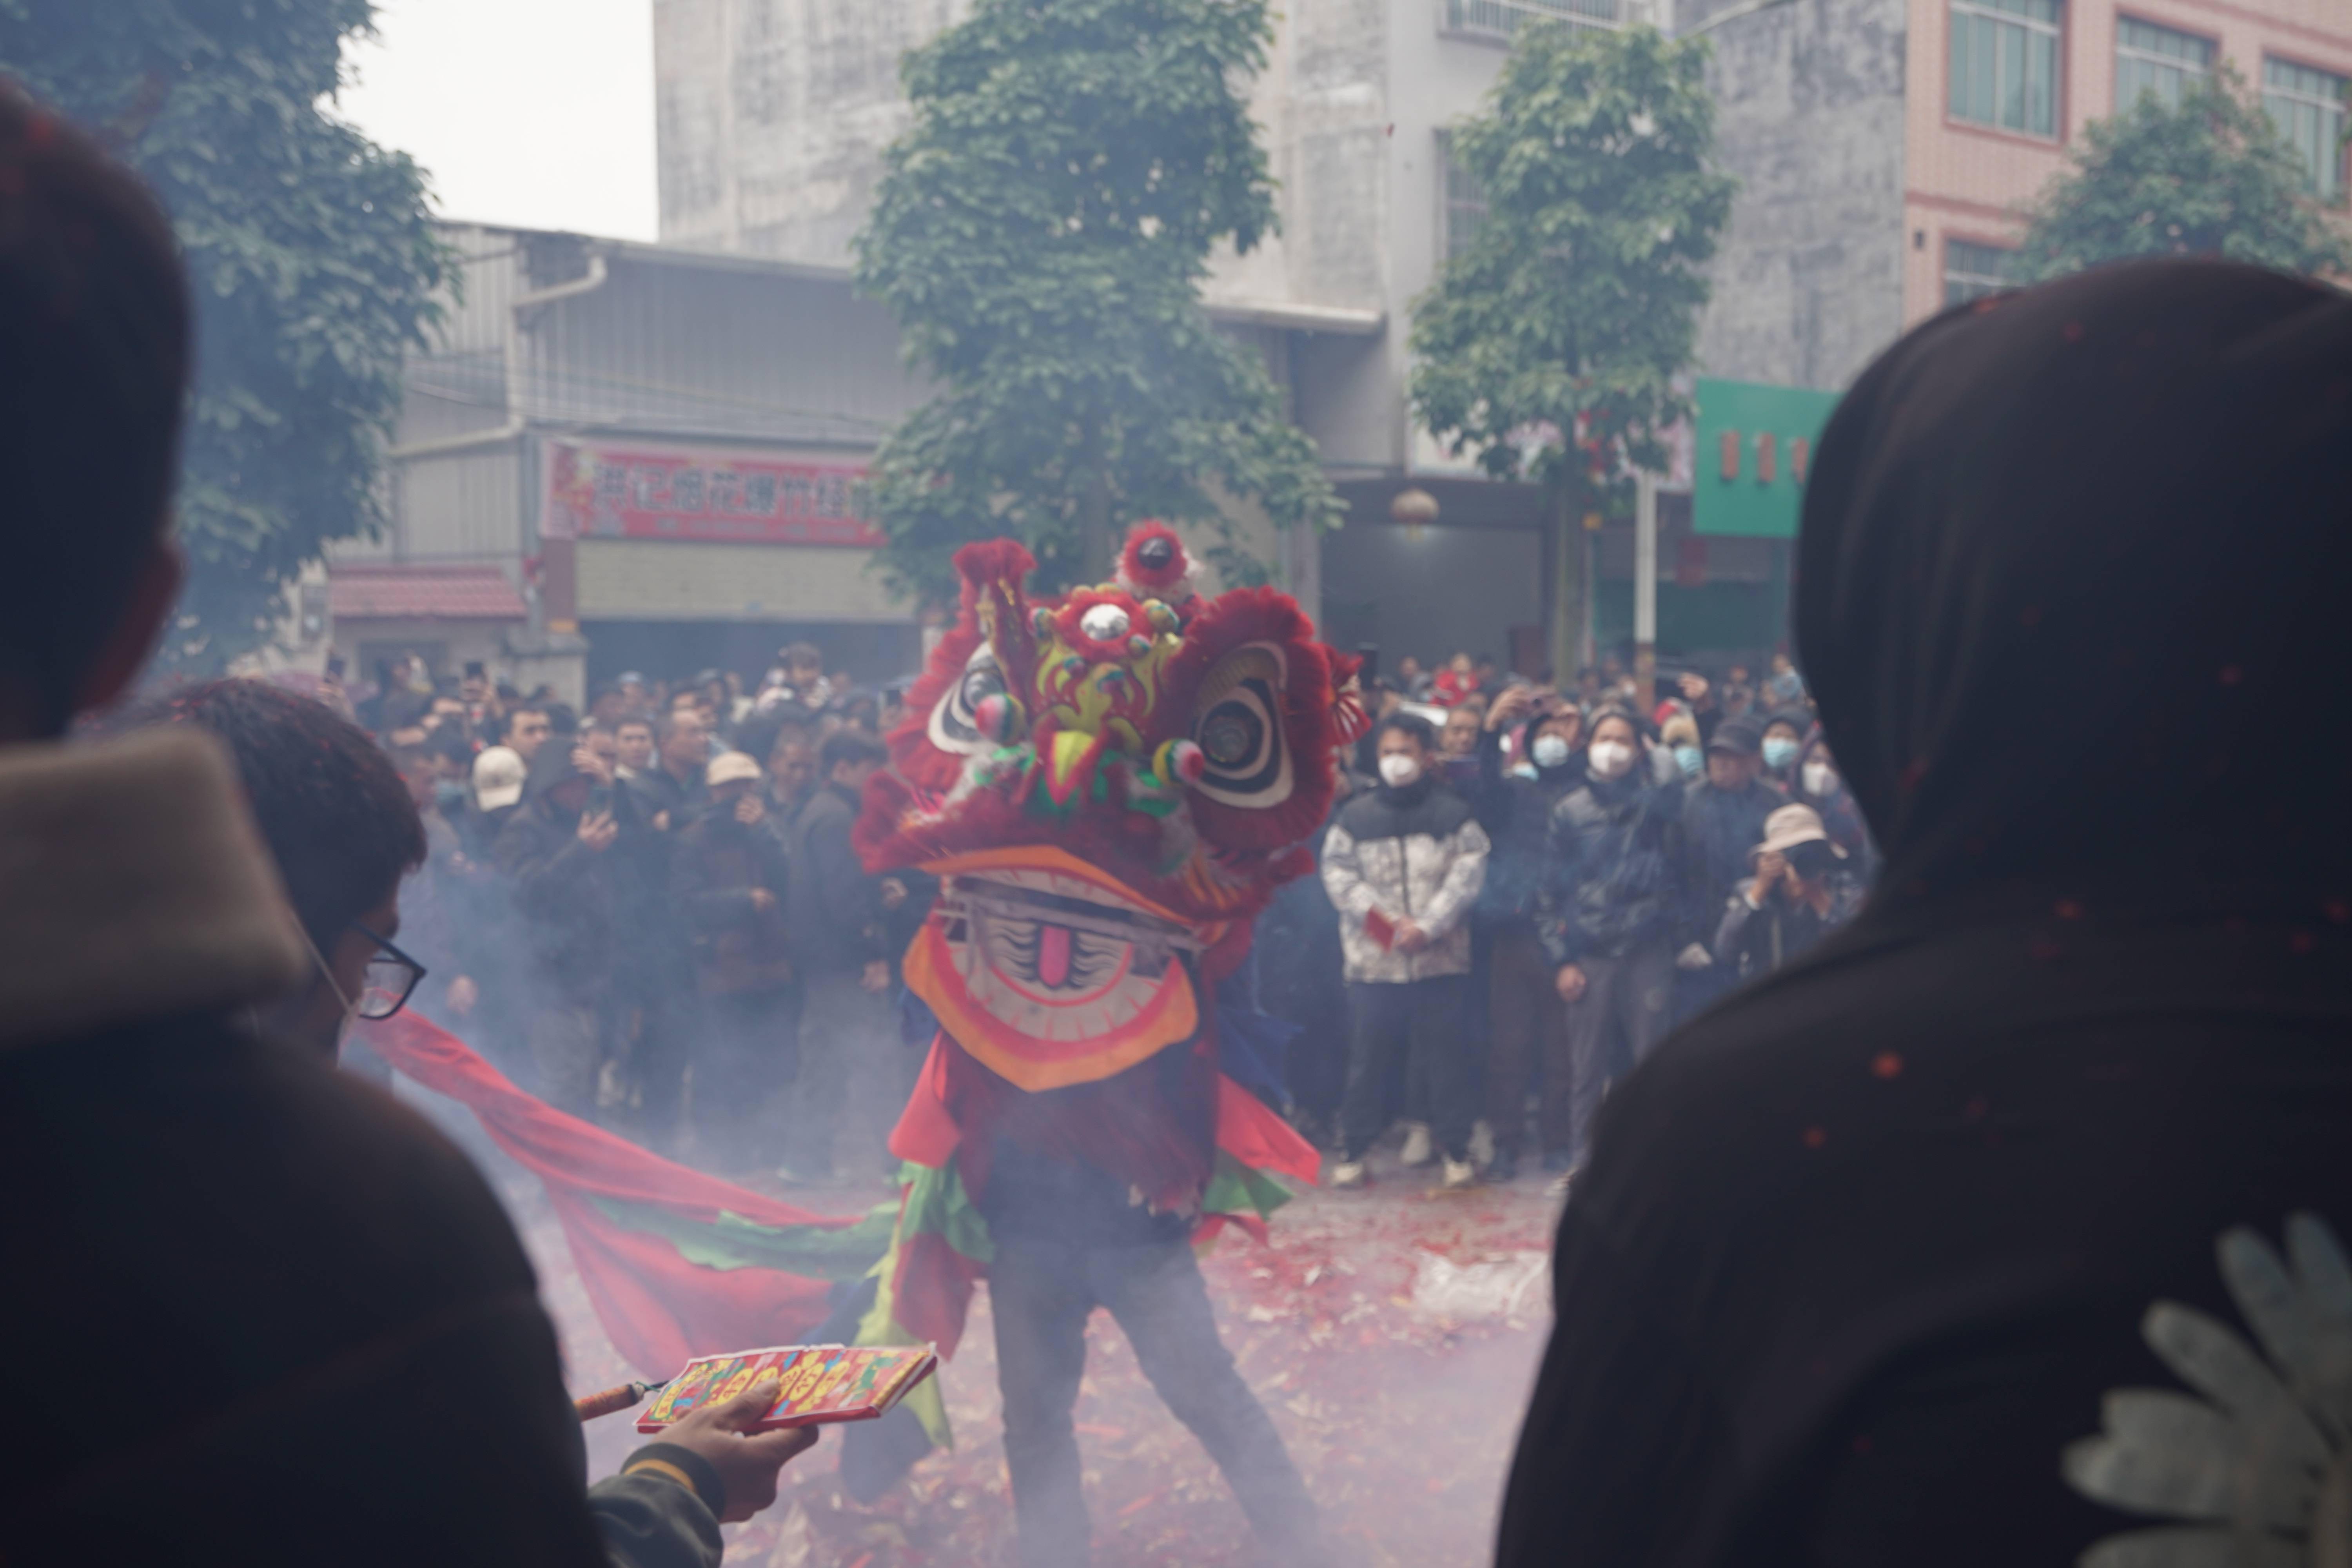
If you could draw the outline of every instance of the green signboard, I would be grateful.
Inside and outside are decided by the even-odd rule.
[[[1694,532],[1705,534],[1793,539],[1797,532],[1804,482],[1810,474],[1812,453],[1839,394],[1701,376],[1695,390],[1697,407],[1693,473]]]

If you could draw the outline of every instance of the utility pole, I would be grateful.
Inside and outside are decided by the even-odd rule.
[[[1653,710],[1656,700],[1657,476],[1646,470],[1637,472],[1633,576],[1633,677],[1640,710],[1644,716]]]

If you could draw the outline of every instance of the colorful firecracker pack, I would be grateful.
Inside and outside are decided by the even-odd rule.
[[[753,1429],[759,1431],[877,1418],[934,1371],[939,1362],[934,1347],[856,1347],[836,1344],[771,1348],[694,1359],[661,1390],[635,1424],[640,1433],[656,1433],[698,1407],[735,1397],[772,1372],[781,1379],[777,1400]]]

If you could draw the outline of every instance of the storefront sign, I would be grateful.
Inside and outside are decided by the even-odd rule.
[[[1791,539],[1797,534],[1804,486],[1810,475],[1811,453],[1840,395],[1834,393],[1703,377],[1696,382],[1696,438],[1692,485],[1695,533]]]
[[[546,447],[546,487],[540,531],[543,538],[624,538],[874,548],[887,542],[872,520],[866,468],[862,467],[792,461],[732,451],[550,440]]]

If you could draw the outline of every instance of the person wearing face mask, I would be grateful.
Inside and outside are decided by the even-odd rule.
[[[1629,1067],[1644,1057],[1665,1031],[1672,1005],[1676,948],[1688,919],[1688,901],[1678,872],[1685,863],[1676,795],[1656,784],[1644,762],[1636,721],[1622,709],[1596,714],[1580,780],[1559,798],[1549,815],[1538,924],[1558,995],[1565,1006],[1569,1080],[1563,1096],[1547,1096],[1549,1115],[1542,1131],[1548,1163],[1570,1171],[1583,1159],[1594,1113],[1620,1060]]]
[[[1762,777],[1786,795],[1793,795],[1797,785],[1797,771],[1806,736],[1812,727],[1810,716],[1791,710],[1772,714],[1765,723],[1759,747]]]
[[[1657,773],[1661,783],[1681,791],[1705,772],[1700,727],[1696,718],[1688,714],[1678,714],[1665,721],[1661,727]]]
[[[1572,705],[1520,685],[1497,697],[1482,744],[1478,818],[1493,845],[1474,919],[1475,934],[1486,947],[1488,1028],[1485,1105],[1495,1149],[1486,1175],[1491,1183],[1516,1178],[1528,1139],[1528,1097],[1539,1074],[1545,1099],[1536,1114],[1539,1127],[1559,1121],[1570,1081],[1565,1009],[1553,984],[1553,971],[1535,926],[1551,809],[1561,796],[1582,782],[1582,713]],[[1502,767],[1501,734],[1530,715],[1517,753],[1526,763],[1507,774]]]
[[[1717,963],[1741,983],[1774,972],[1819,943],[1832,931],[1851,920],[1860,908],[1864,889],[1848,869],[1844,852],[1831,841],[1818,815],[1808,805],[1793,804],[1777,809],[1767,822],[1764,840],[1753,850],[1755,874],[1727,904],[1711,948]]]
[[[1874,878],[1877,858],[1857,802],[1846,786],[1825,741],[1816,739],[1807,745],[1800,761],[1792,799],[1814,809],[1831,842],[1843,853],[1848,868],[1865,889]]]
[[[1382,721],[1374,733],[1381,784],[1343,806],[1326,837],[1321,862],[1322,885],[1339,914],[1351,1023],[1349,1059],[1341,1112],[1343,1147],[1329,1181],[1341,1189],[1367,1184],[1366,1154],[1385,1126],[1385,1096],[1399,1061],[1430,1106],[1433,1140],[1444,1156],[1443,1186],[1466,1189],[1477,1179],[1469,1151],[1475,1118],[1474,1060],[1461,1040],[1472,952],[1467,919],[1484,883],[1490,846],[1467,801],[1431,775],[1438,744],[1434,728],[1417,715],[1399,712]]]

